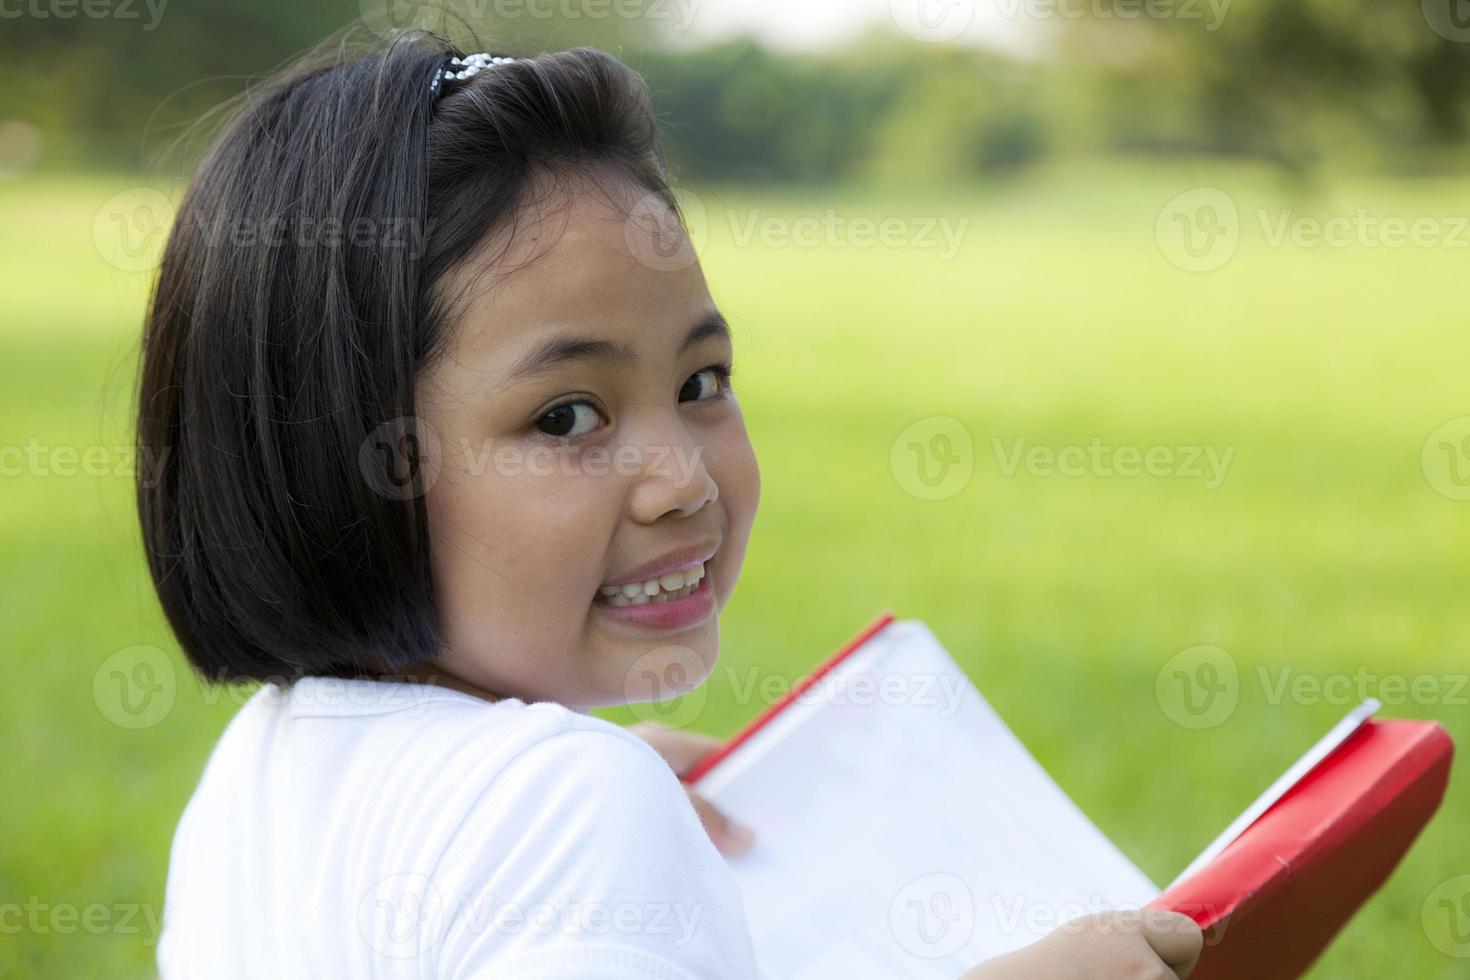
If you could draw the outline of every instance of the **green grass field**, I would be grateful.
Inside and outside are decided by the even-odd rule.
[[[928,623],[1062,786],[1156,881],[1168,879],[1361,694],[1382,697],[1388,715],[1437,719],[1470,745],[1470,617],[1465,616],[1470,510],[1452,471],[1426,475],[1420,453],[1443,423],[1470,415],[1470,319],[1463,296],[1468,234],[1452,218],[1470,213],[1470,183],[1355,181],[1291,192],[1258,170],[1177,163],[1073,167],[986,189],[703,191],[706,275],[737,333],[736,381],[763,470],[763,500],[740,586],[725,615],[723,654],[694,726],[726,734],[762,707],[739,694],[752,676],[790,680],[885,608]],[[40,463],[1,459],[0,603],[10,679],[0,690],[1,739],[0,968],[31,976],[149,976],[171,832],[211,746],[240,697],[199,688],[178,661],[147,584],[122,469],[136,335],[149,278],[108,265],[93,240],[93,220],[106,200],[137,181],[122,177],[32,177],[0,186],[0,447],[37,446]],[[1312,975],[1319,978],[1464,977],[1470,961],[1438,899],[1470,899],[1470,779],[1461,765],[1439,815],[1383,890],[1355,918]],[[1171,263],[1154,230],[1166,201],[1194,187],[1221,187],[1239,208],[1239,250],[1214,271],[1188,272]],[[1181,469],[1190,446],[1231,455],[1218,485],[1192,472],[1066,474],[1007,463],[1016,447],[1169,448]],[[1421,245],[1273,243],[1281,218],[1358,214],[1434,220],[1445,241]],[[167,650],[177,688],[166,717],[129,729],[108,687],[116,653],[143,644]],[[1227,650],[1235,706],[1196,728],[1160,676],[1176,653],[1207,643]],[[931,418],[950,417],[950,461],[971,474],[928,494],[908,442],[934,447]],[[855,220],[890,221],[900,241],[863,245]],[[63,447],[100,447],[87,474],[71,473]],[[952,255],[926,220],[967,222]],[[803,230],[830,212],[846,224],[807,239]],[[1307,677],[1305,693],[1279,689],[1291,677]]]

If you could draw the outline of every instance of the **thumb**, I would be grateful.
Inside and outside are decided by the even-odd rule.
[[[1193,971],[1202,953],[1204,937],[1200,928],[1189,915],[1156,907],[1147,907],[1142,913],[1144,937],[1157,956],[1183,980]]]

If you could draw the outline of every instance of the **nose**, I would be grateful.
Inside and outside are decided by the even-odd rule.
[[[651,430],[649,436],[640,446],[640,466],[632,496],[632,517],[642,523],[652,524],[669,516],[686,517],[694,514],[719,498],[719,490],[705,459],[706,448],[679,419]]]

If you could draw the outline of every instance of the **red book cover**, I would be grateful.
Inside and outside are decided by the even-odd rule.
[[[1446,788],[1454,748],[1447,732],[1435,722],[1372,719],[1305,777],[1206,868],[1165,892],[1154,904],[1190,915],[1206,930],[1206,947],[1191,980],[1221,980],[1246,977],[1267,979],[1300,977],[1362,903],[1383,883],[1440,804]]]

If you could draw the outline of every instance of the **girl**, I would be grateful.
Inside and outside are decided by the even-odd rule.
[[[622,728],[587,714],[593,706],[672,697],[703,681],[718,655],[718,618],[738,576],[759,496],[758,468],[731,385],[732,340],[683,234],[658,152],[656,126],[642,82],[610,56],[585,48],[518,60],[457,52],[433,35],[413,31],[370,51],[328,47],[267,83],[221,133],[182,201],[148,313],[139,401],[139,450],[168,463],[137,495],[150,568],[164,611],[190,662],[210,682],[265,681],[224,732],[174,835],[158,964],[164,977],[753,977],[758,971],[738,894],[721,855],[748,847],[751,836],[684,792],[676,775],[709,746],[692,735]],[[972,977],[1140,977],[1185,975],[1199,937],[1176,925],[1065,931]]]

